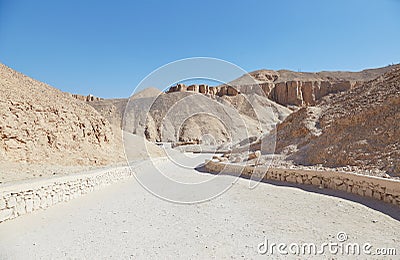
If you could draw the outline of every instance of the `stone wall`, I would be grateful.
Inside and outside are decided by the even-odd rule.
[[[300,184],[313,185],[322,188],[326,188],[334,190],[338,190],[384,201],[395,205],[400,206],[400,181],[396,180],[380,178],[371,176],[357,174],[332,171],[318,171],[291,169],[284,169],[255,166],[246,166],[235,164],[230,164],[212,161],[208,161],[205,167],[209,172],[216,173],[231,173],[240,174],[244,177],[249,177],[253,174],[260,177],[264,175],[263,180],[273,180]]]
[[[6,221],[36,210],[45,209],[55,204],[68,201],[72,199],[76,198],[101,187],[119,181],[119,180],[133,176],[133,172],[127,167],[120,167],[111,169],[92,172],[81,174],[64,176],[38,180],[27,180],[20,182],[0,185],[0,222]]]
[[[34,179],[15,182],[0,184],[0,223],[37,210],[45,209],[55,204],[65,202],[106,186],[124,179],[129,178],[134,176],[134,171],[140,170],[145,164],[157,163],[166,161],[167,157],[161,157],[135,163],[132,167],[124,166],[116,167],[75,174],[44,179]]]
[[[129,166],[110,167],[79,174],[75,174],[44,179],[35,179],[6,183],[0,185],[0,223],[37,210],[45,209],[58,203],[65,202],[76,198],[105,186],[112,184],[124,179],[133,177],[136,171],[138,171],[147,164],[156,164],[168,161],[168,157],[157,157],[150,160],[141,161]]]

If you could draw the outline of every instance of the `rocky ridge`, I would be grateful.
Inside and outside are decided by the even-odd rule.
[[[204,94],[211,97],[222,96],[234,96],[241,93],[245,94],[256,93],[260,95],[265,95],[270,99],[282,105],[289,106],[297,106],[301,107],[310,105],[314,105],[318,102],[325,96],[329,94],[341,92],[360,86],[364,82],[371,80],[394,68],[399,65],[393,65],[382,68],[365,70],[358,72],[345,72],[341,71],[333,72],[325,72],[327,71],[313,73],[307,72],[296,72],[285,70],[274,71],[272,70],[260,70],[252,72],[224,85],[216,86],[209,86],[204,84],[187,86],[183,84],[178,84],[170,88],[166,93],[181,92],[192,92]],[[249,84],[248,76],[253,78],[254,84]]]
[[[381,170],[393,176],[400,175],[400,89],[400,68],[394,67],[391,71],[354,89],[334,95],[325,97],[320,104],[300,109],[287,117],[285,121],[278,125],[276,139],[276,152],[287,155],[288,159],[299,165],[319,165],[327,167],[340,167],[353,166],[365,170]],[[269,138],[274,137],[267,135],[263,140],[265,144],[269,143]]]

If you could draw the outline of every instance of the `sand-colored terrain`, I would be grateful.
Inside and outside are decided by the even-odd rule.
[[[91,101],[87,103],[92,106],[111,122],[115,125],[121,126],[125,131],[144,136],[150,141],[177,142],[210,142],[201,138],[205,135],[213,136],[213,144],[220,144],[224,142],[237,142],[249,136],[256,136],[269,131],[293,111],[272,101],[266,97],[254,94],[211,98],[201,94],[192,92],[161,93],[149,88],[134,95],[129,99],[118,99]]]
[[[108,121],[103,118],[95,109],[85,103],[73,98],[69,95],[41,82],[37,81],[0,64],[0,137],[0,157],[2,161],[52,164],[69,165],[104,165],[116,160],[108,155],[115,152],[115,136]]]
[[[289,159],[298,164],[307,165],[320,165],[330,167],[356,166],[362,170],[380,170],[394,176],[400,176],[400,69],[396,68],[389,72],[350,91],[327,97],[318,105],[304,108],[292,114],[282,123],[277,128],[277,137],[276,152],[289,154]]]
[[[195,146],[199,144],[233,150],[236,154],[227,153],[218,159],[239,163],[264,164],[272,157],[272,165],[282,167],[348,167],[353,165],[362,170],[377,170],[379,176],[394,177],[398,169],[399,70],[396,66],[356,73],[337,72],[305,73],[262,71],[254,72],[253,76],[264,85],[264,94],[248,92],[253,86],[242,87],[243,93],[223,87],[217,95],[184,90],[161,93],[155,89],[147,89],[128,99],[105,100],[91,96],[87,98],[62,92],[0,64],[0,185],[25,179],[56,176],[91,170],[106,166],[111,168],[130,162],[136,176],[66,203],[58,203],[45,210],[37,210],[25,215],[18,214],[20,205],[25,205],[21,212],[28,212],[24,198],[11,207],[9,197],[1,201],[3,214],[17,208],[16,218],[0,224],[0,259],[45,258],[49,259],[102,258],[174,258],[209,259],[264,258],[272,254],[260,255],[259,245],[268,239],[269,243],[302,244],[313,243],[319,248],[325,243],[338,243],[337,233],[345,233],[347,237],[343,243],[370,244],[371,253],[380,248],[394,249],[399,255],[400,207],[372,199],[321,188],[277,182],[261,183],[254,189],[249,189],[249,181],[231,176],[217,176],[202,172],[198,167],[213,154],[181,154],[185,149],[163,149],[153,141],[167,141]],[[331,254],[327,251],[322,255],[289,255],[289,258],[349,258],[346,254]],[[167,159],[156,164],[149,159],[168,155]],[[273,258],[288,258],[275,250]],[[278,154],[274,154],[275,143],[268,145],[276,137]],[[361,251],[361,258],[376,258]],[[25,180],[24,185],[29,187],[29,180]],[[47,197],[52,200],[51,189]],[[199,201],[203,203],[181,205]]]
[[[336,236],[339,232],[345,232],[349,238],[344,243],[371,243],[373,252],[376,248],[396,248],[399,255],[399,209],[371,200],[339,193],[330,194],[317,189],[313,192],[295,187],[286,187],[275,184],[262,183],[252,190],[248,188],[248,181],[240,178],[236,184],[233,176],[218,176],[233,184],[227,192],[215,199],[201,204],[183,205],[167,202],[152,195],[132,179],[98,190],[72,202],[59,204],[45,211],[38,211],[0,225],[0,258],[7,259],[40,258],[54,259],[97,258],[153,258],[174,259],[179,258],[202,259],[239,259],[264,259],[269,255],[259,255],[257,247],[267,238],[270,243],[314,243],[318,245],[331,242],[338,243]],[[170,161],[159,166],[174,178],[192,182],[213,178],[214,176],[178,167]],[[272,258],[309,258],[318,259],[330,257],[334,259],[365,258],[373,259],[378,256],[316,255],[290,255],[286,256],[280,255],[276,251]],[[138,174],[147,175],[155,170],[151,165],[143,168]],[[198,164],[202,162],[206,157],[202,156],[197,159]],[[346,200],[335,196],[344,196]],[[394,259],[396,255],[387,257]]]
[[[232,152],[226,153],[222,160],[227,160],[235,163],[270,164],[274,167],[283,168],[291,168],[350,172],[382,177],[399,179],[400,174],[399,148],[400,132],[400,67],[391,65],[383,70],[374,70],[374,72],[386,71],[386,73],[349,90],[338,93],[326,95],[321,101],[314,105],[310,105],[299,108],[278,124],[275,131],[267,133],[261,138],[236,148]],[[260,154],[255,156],[255,151]]]
[[[116,129],[115,132],[120,134],[117,140],[119,149],[117,152],[120,160],[106,165],[64,165],[61,163],[56,162],[52,163],[36,163],[36,164],[24,162],[0,161],[0,185],[6,183],[30,179],[56,177],[70,174],[90,171],[106,167],[115,167],[127,164],[127,160],[134,161],[165,156],[165,154],[161,148],[145,140],[143,137],[127,133],[124,133],[124,138],[125,142],[123,144],[121,130]],[[116,156],[112,152],[109,156],[111,157]],[[125,150],[128,155],[129,156],[125,156]]]
[[[122,131],[120,126],[111,123],[91,106],[68,93],[64,93],[55,88],[24,75],[0,63],[0,184],[7,182],[25,179],[62,175],[90,170],[108,165],[120,164],[126,162],[122,137]],[[130,151],[131,155],[139,159],[148,158],[149,155],[156,156],[162,154],[161,150],[153,144],[147,143],[149,154],[145,148],[145,142],[142,137],[126,134],[129,143],[134,143],[135,149]]]
[[[398,175],[399,168],[398,125],[398,65],[358,72],[325,72],[309,73],[303,72],[258,70],[231,82],[241,93],[232,90],[211,95],[212,88],[204,85],[172,87],[168,93],[161,93],[158,89],[149,88],[135,94],[129,99],[104,99],[88,96],[70,95],[1,65],[0,122],[0,155],[1,159],[0,182],[45,176],[66,174],[124,162],[125,158],[121,128],[130,133],[141,137],[135,139],[138,144],[131,152],[136,151],[138,158],[149,158],[145,146],[152,147],[154,154],[163,154],[158,147],[139,138],[145,137],[149,141],[164,141],[217,146],[224,150],[232,148],[242,143],[251,143],[251,150],[274,151],[276,137],[276,152],[273,163],[279,167],[330,167],[385,177]],[[249,82],[249,75],[254,77],[250,80],[260,83],[262,93],[256,92],[254,86],[242,85]],[[248,154],[232,157],[234,161],[247,160]],[[312,105],[307,101],[312,95],[316,104]],[[298,100],[304,108],[293,107]],[[261,147],[259,138],[265,134]],[[276,104],[272,99],[292,109]],[[248,144],[241,148],[248,151]],[[274,128],[278,124],[276,136]]]

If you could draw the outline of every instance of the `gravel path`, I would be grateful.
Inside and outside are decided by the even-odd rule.
[[[262,183],[252,190],[248,188],[248,180],[240,179],[236,182],[233,176],[217,176],[216,178],[233,183],[231,188],[220,196],[204,203],[187,205],[168,202],[153,195],[143,188],[134,178],[109,186],[67,203],[58,204],[44,211],[38,211],[4,223],[0,224],[0,259],[76,259],[102,259],[106,258],[127,259],[160,258],[164,259],[189,258],[205,259],[212,258],[222,259],[241,258],[267,258],[258,252],[258,245],[267,238],[270,243],[314,243],[318,246],[323,243],[338,242],[336,235],[340,232],[345,232],[349,238],[345,242],[362,244],[369,242],[372,246],[372,251],[378,247],[389,247],[397,249],[397,257],[400,257],[400,222],[394,218],[355,202],[328,195],[310,192],[298,188]],[[216,177],[189,169],[180,169],[170,162],[162,162],[160,167],[185,181],[214,178]],[[140,174],[150,174],[155,170],[150,166],[143,166]],[[395,214],[400,211],[387,205],[387,210]],[[200,162],[204,160],[204,155],[189,160]],[[274,258],[287,257],[281,255],[275,249]],[[288,254],[291,259],[300,257]],[[333,258],[345,258],[341,255]]]

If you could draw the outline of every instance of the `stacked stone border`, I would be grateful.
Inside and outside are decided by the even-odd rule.
[[[133,170],[128,166],[123,166],[82,173],[44,179],[35,179],[22,181],[11,183],[7,183],[0,185],[0,223],[34,211],[48,208],[53,205],[71,200],[103,187],[128,178],[134,177],[135,171],[140,170],[142,164],[147,163],[156,163],[167,160],[165,158],[157,158],[150,162],[149,160],[136,164]]]
[[[212,173],[233,174],[245,177],[249,177],[253,175],[261,177],[264,176],[262,180],[272,180],[298,184],[312,185],[321,188],[325,188],[342,191],[355,194],[366,197],[369,197],[399,206],[400,206],[400,181],[396,180],[364,175],[353,173],[348,173],[332,171],[319,171],[292,169],[270,168],[263,166],[248,166],[213,161],[210,160],[205,163],[205,169]]]
[[[37,179],[5,184],[0,186],[0,223],[34,211],[48,208],[59,203],[65,202],[106,186],[127,178],[133,177],[135,173],[129,166],[112,168],[79,174],[69,175],[45,179]],[[253,175],[264,176],[263,180],[273,180],[291,183],[310,185],[316,186],[320,188],[325,188],[342,191],[376,199],[399,206],[400,206],[400,181],[351,173],[347,173],[332,171],[318,171],[291,169],[272,168],[257,166],[248,166],[218,162],[210,160],[205,163],[206,170],[212,173],[230,173],[239,174],[243,177],[249,177]],[[165,157],[153,162],[166,161]],[[140,164],[135,167],[135,171],[140,169]]]

